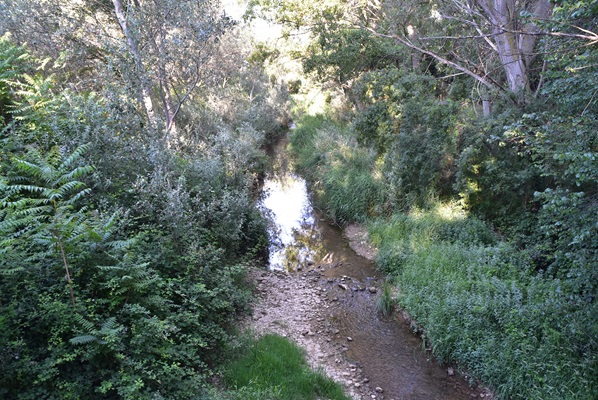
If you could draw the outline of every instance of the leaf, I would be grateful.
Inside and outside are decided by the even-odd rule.
[[[78,345],[86,344],[98,341],[97,337],[93,335],[82,335],[70,339],[69,342],[73,344]]]

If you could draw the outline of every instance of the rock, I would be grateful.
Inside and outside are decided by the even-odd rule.
[[[454,376],[454,369],[450,367],[447,370],[448,376]]]
[[[343,372],[342,375],[344,377],[348,377],[352,375],[348,372]]]
[[[329,283],[333,283],[334,281],[334,279],[332,278],[328,278],[327,281]]]
[[[349,341],[349,342],[353,341],[353,338],[351,337],[347,337],[347,341]]]
[[[361,384],[357,382],[356,383],[355,381],[354,386],[357,388],[361,387]]]
[[[339,329],[335,329],[334,328],[333,333],[336,334],[340,333],[340,330]]]
[[[373,287],[369,287],[368,290],[370,293],[375,294],[377,292],[377,288],[372,286]]]
[[[377,393],[383,393],[383,389],[380,387],[376,387],[375,390]]]
[[[348,286],[342,283],[339,283],[338,285],[341,289],[346,290],[348,290]]]

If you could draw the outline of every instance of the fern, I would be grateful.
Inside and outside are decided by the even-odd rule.
[[[87,333],[93,333],[95,329],[94,324],[86,319],[82,316],[77,314],[75,315],[74,316],[75,322],[79,324]]]
[[[96,336],[92,335],[81,335],[70,339],[69,342],[76,345],[88,344],[89,343],[95,342],[99,339]]]
[[[81,240],[85,238],[89,229],[86,223],[85,208],[76,209],[77,202],[91,191],[79,180],[93,171],[92,166],[76,166],[88,147],[83,145],[65,157],[56,147],[43,158],[38,151],[32,150],[27,155],[29,159],[12,157],[13,176],[3,178],[0,182],[0,192],[3,196],[0,202],[0,211],[4,218],[0,225],[0,234],[10,237],[19,237],[28,238],[33,242],[50,248],[59,255],[65,270],[73,307],[75,303],[72,278],[69,265],[67,244],[71,241]],[[3,246],[10,243],[2,242]]]
[[[89,343],[107,344],[107,338],[109,337],[118,335],[122,329],[118,324],[115,317],[111,317],[102,323],[99,330],[94,327],[94,324],[79,315],[75,315],[75,320],[83,329],[87,333],[73,337],[68,341],[72,344],[78,345],[91,344]]]

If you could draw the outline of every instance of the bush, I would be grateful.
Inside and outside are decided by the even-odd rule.
[[[205,393],[206,379],[222,348],[230,338],[230,328],[239,312],[245,312],[250,293],[245,284],[245,265],[267,242],[265,222],[253,204],[253,180],[263,167],[263,134],[246,125],[220,130],[218,135],[186,147],[185,152],[173,150],[144,132],[130,103],[115,104],[96,94],[78,96],[68,92],[52,93],[52,79],[43,76],[25,77],[16,74],[13,81],[0,81],[7,87],[14,114],[18,116],[0,131],[0,277],[0,394],[2,398],[37,399],[123,398],[132,399],[160,398],[185,399],[201,397]]]

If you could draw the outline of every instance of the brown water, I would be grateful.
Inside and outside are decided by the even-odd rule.
[[[384,318],[377,313],[375,303],[377,294],[370,291],[370,287],[381,288],[382,279],[372,262],[358,255],[352,250],[340,229],[324,220],[311,204],[305,181],[291,171],[285,151],[287,140],[283,139],[272,153],[272,170],[264,182],[263,207],[270,212],[273,222],[271,229],[270,268],[292,272],[318,264],[335,265],[330,268],[323,268],[319,285],[326,289],[328,298],[336,300],[330,303],[328,326],[340,331],[334,340],[349,362],[359,367],[373,388],[379,387],[384,390],[376,398],[426,400],[454,400],[480,397],[480,391],[470,388],[463,378],[449,375],[447,367],[438,365],[432,358],[430,352],[423,348],[422,340],[412,332],[407,324],[396,317]],[[347,337],[352,339],[349,343]]]

